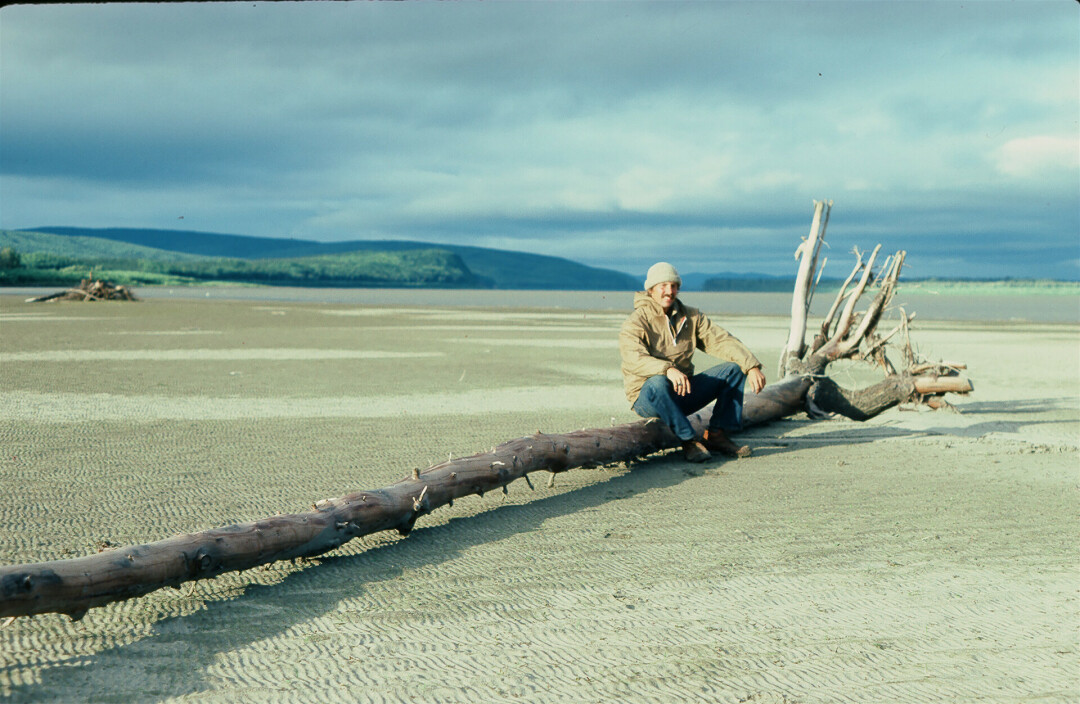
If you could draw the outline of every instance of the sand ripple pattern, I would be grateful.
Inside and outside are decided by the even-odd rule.
[[[549,489],[544,473],[483,497],[466,497],[423,518],[408,539],[391,532],[358,539],[315,561],[277,563],[94,610],[77,624],[52,614],[0,627],[0,700],[15,702],[508,702],[989,703],[1080,702],[1080,494],[1077,490],[1080,380],[1076,329],[1001,326],[922,328],[918,340],[932,356],[969,362],[978,392],[961,414],[921,414],[894,409],[865,424],[792,418],[744,434],[756,453],[748,460],[686,465],[675,452],[625,466],[566,472]],[[429,310],[414,304],[393,307],[175,302],[38,309],[0,295],[0,314],[48,311],[53,323],[0,324],[0,558],[4,564],[89,554],[105,541],[127,544],[309,508],[314,500],[389,484],[422,467],[534,432],[560,432],[633,420],[618,380],[617,315],[597,320],[572,311]],[[732,328],[776,367],[775,349],[787,335],[787,318],[734,319]],[[220,331],[184,351],[168,331]],[[90,314],[101,324],[67,324]]]
[[[209,669],[211,677],[253,691],[272,691],[284,681],[298,681],[313,692],[328,693],[327,682],[337,682],[363,701],[553,701],[881,702],[1070,700],[1069,684],[1061,669],[1076,651],[1071,625],[1054,616],[1054,604],[1075,600],[1075,584],[1065,568],[1037,576],[1023,568],[995,570],[949,565],[933,547],[889,565],[914,535],[875,534],[853,546],[849,526],[807,529],[758,522],[752,537],[692,505],[698,482],[724,482],[707,474],[682,484],[657,487],[619,479],[637,488],[613,509],[582,507],[583,514],[550,516],[525,504],[508,509],[526,530],[494,533],[492,542],[478,543],[489,528],[482,517],[461,543],[444,544],[447,559],[434,558],[441,533],[417,549],[424,557],[392,556],[402,570],[396,579],[367,584],[363,592],[326,605],[312,587],[309,617],[292,629],[250,645]],[[649,524],[650,503],[666,504],[684,524]],[[334,565],[323,586],[348,577],[344,566]],[[810,514],[781,517],[804,526]],[[755,522],[738,509],[741,524]],[[703,500],[716,510],[726,503]],[[610,488],[594,490],[617,499]]]
[[[330,360],[353,359],[407,359],[444,356],[439,352],[418,352],[374,350],[279,348],[238,348],[234,349],[96,350],[92,349],[78,350],[51,350],[32,352],[16,352],[0,353],[0,363],[27,362],[85,362],[108,361],[185,361],[238,360]]]
[[[594,409],[610,414],[625,412],[625,398],[609,385],[582,385],[555,387],[507,388],[494,393],[488,390],[396,395],[373,395],[358,397],[282,398],[188,397],[95,393],[42,393],[22,391],[0,392],[0,418],[24,422],[52,423],[119,421],[148,422],[164,420],[225,420],[287,418],[357,418],[462,416],[519,411],[524,408],[544,407],[547,411]]]

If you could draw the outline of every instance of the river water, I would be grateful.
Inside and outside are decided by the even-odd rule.
[[[326,303],[436,307],[548,308],[599,311],[630,311],[634,293],[622,291],[562,291],[350,288],[251,287],[136,287],[136,296],[146,299],[164,298]],[[959,294],[907,294],[901,289],[894,300],[893,307],[903,306],[908,313],[916,312],[918,320],[953,320],[999,322],[1080,323],[1080,297],[1070,295],[1009,294],[987,295]],[[680,296],[687,304],[700,308],[708,314],[790,316],[791,294],[785,293],[684,291]],[[0,288],[0,293],[31,297],[55,292],[55,288],[14,288]],[[813,300],[811,316],[821,318],[832,304],[833,295],[820,295]]]

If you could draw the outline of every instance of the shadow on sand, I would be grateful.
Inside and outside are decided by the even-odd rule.
[[[1060,397],[1061,398],[1026,399],[1015,401],[974,402],[963,404],[961,410],[963,415],[978,414],[991,414],[1000,413],[1012,415],[1017,414],[1031,414],[1065,410],[1080,411],[1080,403],[1076,397]]]
[[[538,529],[549,519],[595,507],[627,496],[675,485],[706,472],[735,468],[735,461],[714,460],[702,465],[687,465],[677,452],[655,455],[633,463],[631,470],[612,475],[605,481],[522,504],[501,505],[477,515],[454,518],[442,525],[426,528],[418,526],[407,539],[379,545],[353,555],[325,555],[271,585],[248,584],[238,596],[219,598],[207,597],[198,613],[165,617],[156,622],[146,636],[84,656],[63,657],[43,665],[37,655],[35,665],[16,664],[3,666],[11,681],[28,681],[28,670],[37,668],[38,683],[13,686],[12,701],[45,701],[61,693],[86,692],[95,701],[126,701],[133,695],[146,702],[210,691],[197,676],[220,655],[279,635],[300,624],[335,610],[340,603],[363,593],[367,584],[398,578],[404,571],[435,566],[457,558],[473,547]],[[804,440],[817,447],[868,443],[889,438],[927,436],[924,432],[881,426],[837,429],[795,439],[783,437],[786,432],[812,426],[827,427],[827,423],[801,419],[787,419],[751,429],[744,437],[755,446],[756,457],[784,453],[805,447]],[[155,651],[175,653],[179,647],[183,654],[167,656],[177,661],[175,674],[164,674],[168,684],[156,690],[152,682],[118,684],[129,691],[91,692],[89,688],[102,682],[102,671],[116,673],[106,680],[132,679],[131,658],[153,658]],[[214,633],[212,638],[189,639],[188,633]]]

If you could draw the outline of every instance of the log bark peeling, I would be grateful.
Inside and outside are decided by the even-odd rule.
[[[554,474],[574,468],[598,467],[633,460],[680,444],[672,432],[658,421],[640,421],[617,426],[555,435],[538,434],[512,440],[483,453],[434,465],[383,489],[357,492],[313,504],[312,510],[178,536],[155,542],[105,551],[90,556],[25,565],[0,567],[0,618],[57,612],[78,620],[91,608],[143,595],[158,589],[284,560],[321,555],[359,536],[395,529],[406,536],[420,517],[457,499],[498,490],[521,478],[532,487],[528,474],[543,470]],[[829,362],[844,358],[865,358],[891,368],[874,329],[893,292],[904,254],[892,257],[877,280],[870,275],[877,249],[865,266],[860,259],[811,345],[804,344],[813,266],[801,266],[794,296],[792,325],[782,361],[785,377],[756,394],[746,393],[742,422],[748,427],[806,411],[816,414],[839,414],[862,421],[900,403],[919,400],[938,407],[945,392],[967,393],[971,383],[956,374],[961,365],[915,363],[909,344],[905,355],[911,363],[903,374],[890,374],[877,385],[857,391],[844,390],[823,374]],[[817,203],[811,238],[799,249],[815,260],[831,204]],[[866,311],[856,315],[854,305],[873,280],[878,293]],[[691,419],[700,434],[711,409],[706,408]],[[853,291],[846,291],[861,269],[862,274]],[[909,317],[905,314],[900,328],[905,332]]]

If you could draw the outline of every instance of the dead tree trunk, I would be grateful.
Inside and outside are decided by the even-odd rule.
[[[317,502],[309,512],[278,516],[76,558],[19,566],[0,567],[0,618],[55,612],[79,619],[91,608],[143,595],[158,589],[278,561],[323,554],[356,537],[391,529],[408,534],[419,517],[462,497],[506,488],[512,482],[522,478],[532,487],[528,474],[542,469],[552,473],[627,461],[678,445],[675,435],[657,421],[641,421],[618,426],[556,435],[537,434],[503,443],[492,451],[435,465],[385,488]],[[909,317],[902,313],[901,324],[886,337],[875,336],[876,324],[892,296],[903,260],[901,251],[873,279],[872,269],[877,249],[865,266],[860,259],[810,346],[805,344],[806,319],[814,286],[813,277],[830,206],[817,202],[811,236],[800,248],[801,264],[793,300],[792,324],[782,359],[783,379],[744,399],[744,426],[756,425],[804,411],[839,414],[865,420],[898,403],[922,400],[939,403],[943,393],[971,391],[970,382],[955,375],[959,365],[916,363],[907,344],[908,369],[898,375],[884,354],[884,342],[898,331],[906,334]],[[867,389],[847,392],[823,375],[830,361],[856,357],[877,361],[889,373],[881,383]],[[856,303],[870,284],[879,291],[865,312],[854,313]],[[692,418],[700,433],[709,408]],[[848,288],[861,271],[859,282],[850,292]]]

